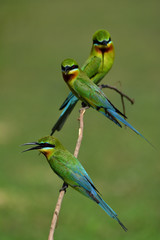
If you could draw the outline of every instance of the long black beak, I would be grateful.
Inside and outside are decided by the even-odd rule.
[[[25,150],[21,152],[24,152],[32,150],[36,150],[48,147],[49,148],[55,148],[55,145],[54,144],[46,143],[30,142],[32,143],[26,143],[21,145],[21,146],[30,145],[37,145],[33,147]]]
[[[30,145],[37,145],[33,147],[25,150],[21,152],[24,152],[32,150],[37,150],[42,148],[43,147],[42,144],[41,144],[37,142],[33,142],[29,143],[26,143],[21,145],[21,146]]]

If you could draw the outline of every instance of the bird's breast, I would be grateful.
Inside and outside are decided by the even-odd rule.
[[[113,44],[111,43],[106,46],[108,47],[104,46],[95,46],[95,48],[96,52],[101,53],[107,53],[113,50]]]
[[[76,79],[78,75],[78,72],[75,71],[74,73],[70,74],[64,74],[63,72],[63,77],[66,83],[70,82],[71,81]]]

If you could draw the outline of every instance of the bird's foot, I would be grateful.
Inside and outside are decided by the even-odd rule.
[[[91,107],[86,104],[87,103],[82,102],[81,104],[82,108],[86,110],[87,109]]]
[[[68,184],[64,182],[62,187],[59,191],[59,192],[64,191],[66,194],[66,189],[68,188]]]
[[[87,104],[83,102],[81,104],[82,108],[88,107],[87,106]]]

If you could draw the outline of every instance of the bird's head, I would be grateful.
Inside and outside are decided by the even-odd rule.
[[[47,158],[48,159],[53,155],[56,150],[60,149],[64,149],[64,148],[61,144],[58,139],[57,139],[52,136],[46,136],[48,137],[44,137],[40,139],[36,142],[32,142],[23,144],[22,146],[27,145],[32,145],[34,146],[30,148],[23,151],[24,152],[32,150],[39,150],[39,152],[44,154]]]
[[[93,45],[94,49],[98,52],[104,52],[102,53],[107,52],[113,50],[113,45],[110,34],[105,30],[98,30],[98,32],[97,30],[93,36]]]
[[[76,61],[72,59],[66,59],[62,62],[61,66],[62,74],[65,81],[66,82],[67,82],[74,79],[78,76],[80,69],[79,71],[79,67]]]

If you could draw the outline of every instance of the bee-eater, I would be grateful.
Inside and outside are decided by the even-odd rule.
[[[101,89],[91,80],[88,77],[79,67],[76,61],[72,59],[67,59],[62,62],[61,69],[62,67],[62,73],[64,80],[74,95],[87,105],[91,107],[104,115],[111,120],[116,124],[121,127],[122,127],[119,121],[126,125],[127,126],[143,138],[152,145],[148,140],[125,120],[125,119],[120,116],[121,115],[126,118],[126,116],[119,111],[107,98]]]
[[[99,193],[91,179],[77,158],[74,157],[59,141],[59,140],[51,136],[46,137],[42,138],[37,142],[33,142],[24,144],[22,145],[33,145],[35,146],[24,151],[35,150],[39,150],[41,154],[42,153],[43,153],[52,169],[63,181],[74,189],[81,193],[85,196],[97,203],[109,216],[118,221],[118,222],[125,231],[127,231],[127,229],[122,223],[117,216],[117,215],[108,204],[104,202],[104,200],[100,197]]]
[[[111,68],[113,64],[115,54],[114,53],[114,46],[109,33],[105,30],[97,30],[93,36],[92,41],[93,41],[91,50],[90,55],[86,62],[85,63],[82,67],[82,69],[92,81],[96,84],[98,84],[101,80],[108,72]],[[61,104],[60,110],[64,109],[56,123],[53,127],[52,129],[51,136],[56,130],[60,131],[64,124],[67,118],[75,106],[79,99],[70,92],[68,96],[62,105]]]

